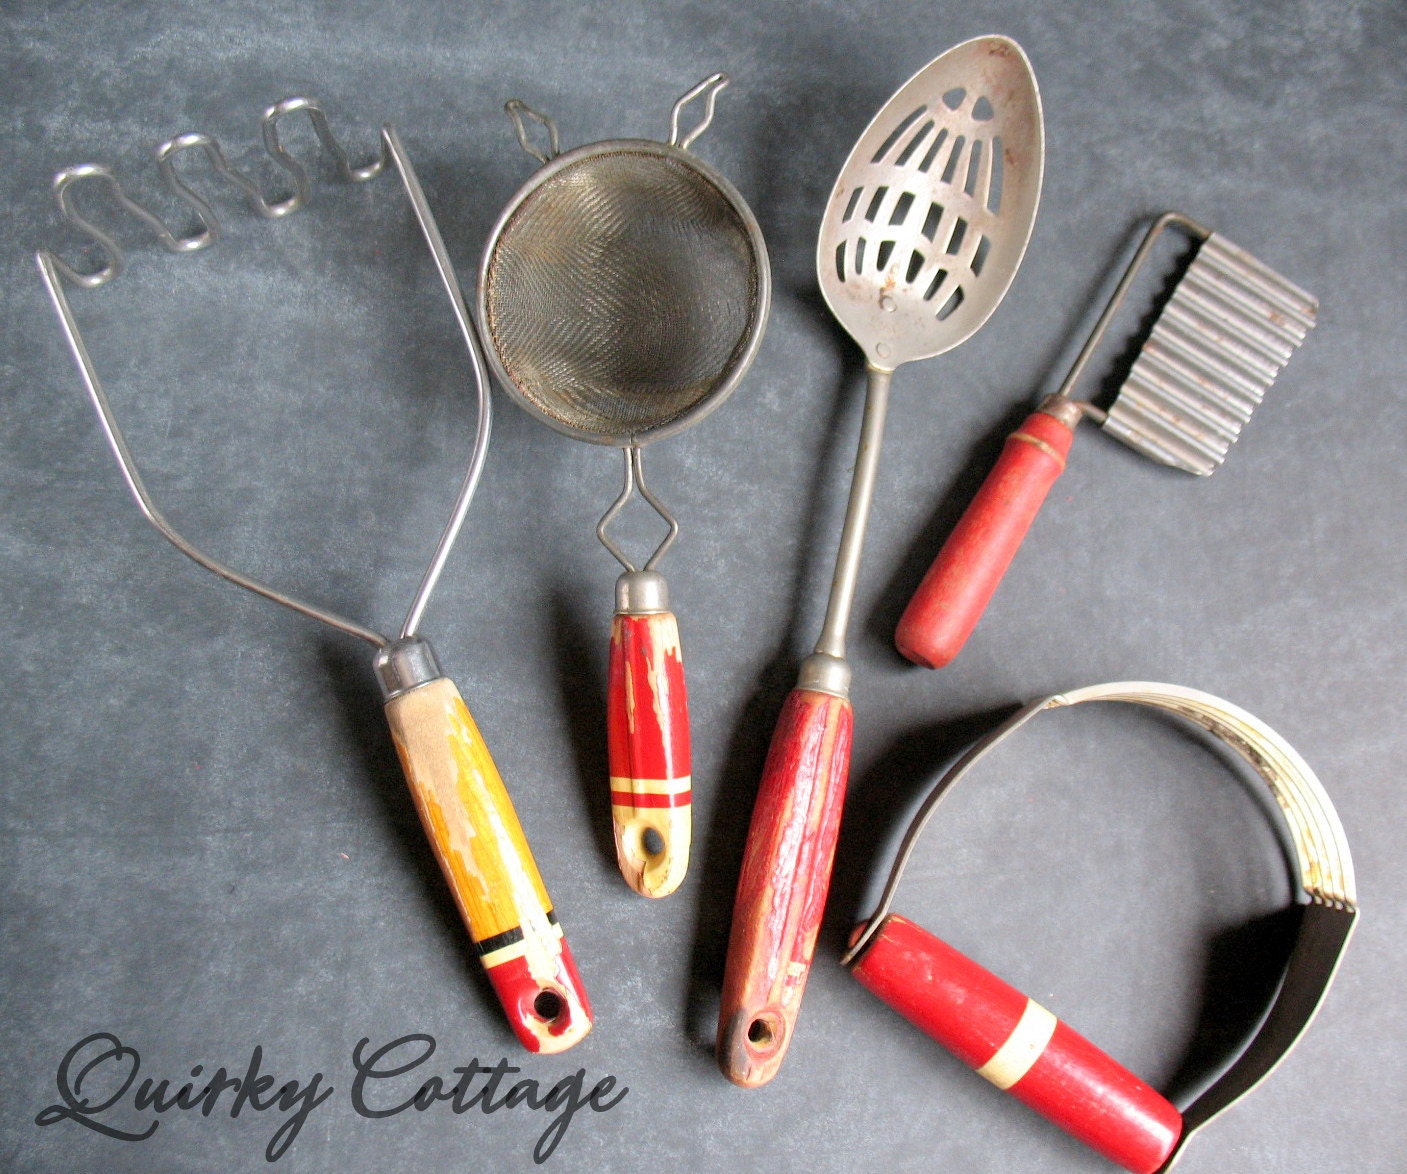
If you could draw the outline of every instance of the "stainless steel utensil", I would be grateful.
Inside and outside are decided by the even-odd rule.
[[[1063,470],[1078,420],[1088,416],[1114,437],[1157,462],[1207,476],[1219,466],[1262,397],[1316,321],[1317,300],[1229,241],[1181,213],[1165,212],[1150,227],[1065,380],[1008,440],[1001,457],[921,582],[896,631],[896,645],[903,655],[924,667],[940,668],[956,657],[979,620],[1050,489]],[[1197,242],[1196,252],[1168,298],[1108,411],[1070,396],[1158,238],[1169,228],[1177,228]]]
[[[290,98],[267,109],[261,123],[266,152],[293,183],[292,195],[269,201],[255,182],[229,166],[219,142],[204,134],[184,134],[161,145],[156,156],[168,190],[195,212],[201,227],[179,238],[158,217],[129,197],[110,169],[92,164],[60,171],[53,185],[63,216],[97,245],[107,259],[97,271],[80,272],[45,249],[35,259],[107,439],[129,489],[146,519],[187,557],[222,578],[371,644],[388,722],[421,820],[480,958],[521,1044],[532,1052],[559,1052],[579,1041],[591,1028],[591,1011],[582,983],[510,800],[483,739],[453,682],[443,675],[430,644],[417,631],[478,483],[490,436],[491,410],[486,372],[457,277],[413,168],[393,127],[382,127],[380,157],[364,167],[351,167],[319,104],[308,98]],[[272,220],[298,210],[308,198],[308,173],[278,138],[282,119],[304,111],[343,180],[361,182],[378,176],[390,160],[401,180],[465,341],[477,391],[478,425],[468,466],[451,512],[399,633],[394,639],[322,607],[301,600],[224,565],[185,539],[161,514],[141,478],[91,360],[63,286],[64,279],[85,289],[104,285],[120,275],[126,259],[115,239],[76,213],[70,189],[80,181],[102,180],[122,207],[152,228],[169,251],[186,252],[210,246],[221,231],[213,208],[180,177],[174,164],[182,153],[199,147],[215,173],[240,189],[259,215]]]
[[[1037,85],[1024,51],[1011,39],[989,35],[960,44],[931,62],[894,95],[864,131],[839,174],[822,220],[817,253],[818,281],[829,306],[866,355],[868,386],[858,452],[827,614],[815,652],[804,662],[774,734],[750,827],[735,905],[719,1021],[718,1061],[728,1079],[752,1088],[775,1076],[790,1042],[824,906],[848,773],[852,721],[845,639],[875,479],[892,372],[903,363],[944,353],[970,337],[992,314],[1014,278],[1032,229],[1043,175],[1043,122]]]
[[[554,122],[516,100],[506,105],[523,148],[543,165],[510,201],[490,235],[479,274],[479,317],[489,358],[504,388],[530,415],[573,438],[622,448],[625,464],[624,489],[597,525],[598,538],[625,569],[617,582],[607,697],[609,767],[614,831],[621,873],[636,892],[656,898],[673,892],[686,874],[691,836],[691,773],[687,703],[677,623],[669,608],[665,580],[655,568],[678,533],[678,524],[644,482],[642,446],[680,431],[717,408],[741,380],[759,347],[769,308],[770,278],[765,244],[754,216],[732,184],[687,151],[712,120],[716,96],[729,79],[719,72],[692,88],[674,104],[669,141],[611,139],[561,154]],[[638,487],[641,497],[668,523],[668,534],[639,569],[612,539],[607,529]],[[703,118],[687,133],[680,126],[687,105],[704,100]],[[548,134],[545,147],[531,143],[529,120]]]

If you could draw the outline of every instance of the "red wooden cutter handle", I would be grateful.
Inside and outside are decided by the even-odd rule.
[[[852,967],[853,976],[865,987],[979,1073],[1115,1163],[1136,1174],[1152,1174],[1160,1168],[1182,1133],[1182,1118],[1174,1106],[1144,1082],[1019,991],[904,917],[889,915]]]
[[[608,671],[607,707],[608,749],[613,825],[620,869],[630,887],[643,895],[662,898],[677,889],[687,871],[691,838],[691,788],[690,737],[685,680],[676,618],[668,610],[639,614],[614,615]]]
[[[753,1088],[768,1081],[777,1073],[788,1047],[808,974],[827,894],[848,775],[853,719],[850,701],[824,692],[797,688],[788,695],[772,739],[752,817],[735,902],[720,1009],[717,1056],[721,1071],[736,1084]]]
[[[895,637],[897,649],[908,659],[927,668],[942,668],[958,654],[978,622],[1054,482],[1064,469],[1078,415],[1071,412],[1068,423],[1045,409],[1031,414],[1007,440],[999,459],[925,575],[899,622]]]

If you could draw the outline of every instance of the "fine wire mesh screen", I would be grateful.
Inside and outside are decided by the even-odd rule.
[[[622,150],[590,154],[550,176],[523,200],[498,237],[486,269],[484,305],[487,333],[504,369],[521,395],[547,416],[567,426],[616,443],[669,425],[728,383],[757,328],[760,291],[759,260],[743,217],[728,196],[686,161],[642,151]]]

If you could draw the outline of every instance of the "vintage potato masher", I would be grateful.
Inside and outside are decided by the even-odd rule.
[[[255,181],[230,166],[218,141],[205,134],[186,134],[162,144],[156,155],[165,185],[199,219],[199,228],[183,237],[127,195],[110,169],[93,164],[65,169],[53,182],[63,216],[94,242],[107,259],[96,272],[80,272],[45,249],[36,254],[39,268],[88,392],[129,489],[147,520],[183,554],[222,578],[373,645],[373,667],[385,701],[385,713],[423,826],[481,961],[521,1045],[533,1052],[558,1052],[575,1044],[591,1029],[591,1011],[583,985],[513,807],[483,739],[453,682],[443,674],[430,644],[417,631],[467,510],[485,460],[491,421],[487,376],[457,277],[415,173],[393,127],[382,127],[380,158],[353,169],[316,101],[293,97],[268,108],[261,120],[265,150],[293,184],[292,195],[267,201]],[[216,561],[184,538],[158,510],[138,471],[85,345],[62,283],[93,289],[119,276],[125,257],[114,239],[81,216],[72,204],[72,186],[83,181],[103,181],[121,206],[154,230],[167,249],[181,253],[204,248],[215,241],[220,227],[212,207],[180,177],[175,164],[181,153],[199,149],[216,174],[240,188],[258,214],[272,220],[298,210],[308,198],[308,172],[280,141],[281,120],[304,111],[343,180],[361,182],[379,175],[389,160],[400,177],[465,341],[477,389],[479,420],[467,471],[446,524],[398,636],[393,639],[317,605],[300,600]]]
[[[956,657],[977,624],[1050,489],[1064,468],[1078,421],[1088,417],[1116,439],[1157,462],[1205,477],[1217,469],[1266,391],[1315,323],[1318,301],[1227,239],[1180,212],[1165,212],[1149,228],[1064,381],[1007,440],[1000,457],[921,582],[896,628],[896,646],[905,657],[925,667],[940,668]],[[1163,306],[1108,410],[1071,395],[1161,234],[1173,228],[1193,240],[1195,252]]]
[[[677,522],[644,481],[643,446],[677,433],[717,408],[742,379],[759,347],[769,308],[770,276],[765,246],[756,219],[732,184],[688,150],[712,120],[716,96],[729,79],[715,73],[684,94],[673,107],[669,140],[608,140],[561,153],[554,121],[515,100],[506,105],[522,147],[542,164],[510,201],[490,234],[479,273],[479,320],[490,363],[510,396],[532,416],[570,437],[623,450],[624,488],[599,522],[596,535],[621,565],[609,656],[606,721],[613,825],[619,868],[632,890],[654,898],[674,892],[686,874],[691,838],[691,772],[688,712],[679,631],[658,564],[679,531]],[[655,551],[637,568],[607,529],[637,490],[669,527]],[[703,117],[687,132],[681,125],[686,106],[702,100]],[[546,144],[533,145],[529,122],[546,132]]]
[[[1119,681],[1046,697],[1027,705],[971,746],[932,787],[903,838],[877,909],[858,926],[844,962],[860,983],[979,1073],[1115,1163],[1138,1174],[1169,1170],[1192,1135],[1256,1086],[1283,1059],[1308,1026],[1328,990],[1357,918],[1353,868],[1342,826],[1324,788],[1300,755],[1263,721],[1222,699],[1177,685]],[[1288,852],[1297,884],[1298,930],[1284,976],[1267,1014],[1233,1062],[1181,1112],[1140,1079],[1034,1001],[892,908],[906,865],[941,799],[990,751],[1041,713],[1097,700],[1155,707],[1208,731],[1253,768],[1268,787],[1284,818]]]
[[[1017,43],[991,35],[960,44],[927,65],[898,91],[867,126],[840,172],[822,218],[817,251],[817,280],[830,309],[864,352],[867,389],[858,450],[825,621],[813,654],[804,661],[773,735],[751,821],[736,897],[721,1002],[717,1044],[719,1067],[734,1083],[751,1088],[775,1077],[790,1043],[823,912],[849,771],[852,719],[845,640],[878,465],[891,376],[901,364],[946,352],[966,340],[989,319],[1014,279],[1032,230],[1043,174],[1043,127],[1039,94],[1029,62]]]

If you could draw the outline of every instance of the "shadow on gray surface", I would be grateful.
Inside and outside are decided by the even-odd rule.
[[[893,861],[899,841],[919,802],[958,754],[1012,713],[1014,707],[1001,707],[917,728],[894,739],[863,775],[853,780],[847,800],[819,948],[838,958],[845,951],[850,932],[860,918],[868,915]]]
[[[757,192],[754,209],[767,241],[777,293],[816,303],[847,348],[855,346],[830,315],[817,291],[815,260],[820,220],[835,180],[859,136],[905,76],[905,66],[896,63],[880,44],[868,38],[857,40],[849,21],[818,11],[809,14],[804,28],[782,29],[773,50],[778,66],[800,70],[805,89],[788,90],[773,83],[764,90],[759,105],[759,131],[750,151],[752,177]]]
[[[568,726],[578,785],[596,849],[608,871],[616,872],[617,865],[609,787],[606,729],[605,673],[594,646],[607,647],[610,627],[604,616],[604,600],[598,622],[592,624],[583,613],[585,609],[573,606],[574,593],[564,584],[552,590],[550,607],[556,662],[555,674],[563,713]]]
[[[519,160],[510,152],[494,153],[476,141],[465,141],[465,151],[448,160],[427,154],[423,163],[416,159],[417,171],[433,208],[441,233],[454,261],[471,315],[476,301],[477,273],[485,241],[500,209],[516,186],[527,178],[528,168],[518,166]]]
[[[1298,932],[1303,906],[1294,905],[1222,930],[1208,944],[1196,1030],[1162,1090],[1169,1099],[1184,1107],[1239,1053],[1264,1018],[1280,986]]]

